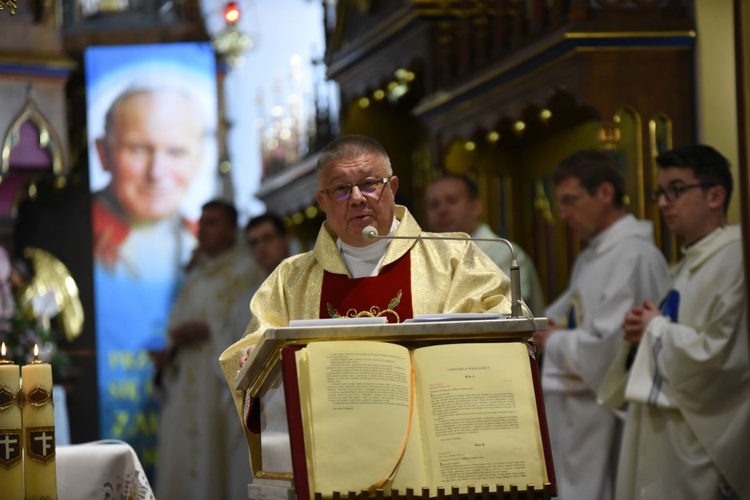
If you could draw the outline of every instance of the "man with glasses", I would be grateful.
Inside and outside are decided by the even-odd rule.
[[[221,362],[240,412],[243,404],[243,393],[234,390],[233,383],[241,358],[267,328],[288,326],[290,320],[363,316],[383,316],[390,322],[400,322],[420,314],[463,312],[510,312],[510,290],[508,277],[471,241],[431,240],[417,239],[424,233],[406,208],[395,204],[398,179],[393,172],[388,155],[379,143],[369,137],[350,135],[336,139],[322,150],[317,162],[318,193],[317,200],[327,215],[312,251],[288,258],[279,265],[260,288],[251,301],[252,320],[247,330],[248,335],[222,353]],[[380,235],[407,236],[411,239],[366,239],[362,231],[368,226],[374,227]]]
[[[563,160],[554,171],[553,178],[560,217],[585,246],[575,261],[568,288],[546,311],[551,327],[535,336],[538,348],[543,350],[542,381],[553,456],[560,498],[567,500],[608,500],[613,497],[619,429],[617,414],[597,403],[597,394],[622,341],[621,319],[632,306],[660,296],[667,278],[667,267],[664,257],[654,245],[652,223],[638,220],[626,210],[625,182],[613,160],[605,153],[598,151],[582,151]]]
[[[647,300],[627,313],[623,322],[624,338],[638,350],[629,372],[620,364],[613,367],[610,376],[628,376],[624,399],[630,402],[625,427],[617,483],[617,499],[628,500],[660,498],[750,499],[750,446],[750,365],[748,346],[746,287],[740,226],[727,226],[727,214],[733,183],[728,161],[710,146],[698,145],[670,150],[658,156],[658,186],[654,198],[669,229],[683,241],[683,257],[672,270],[670,286],[659,307]]]

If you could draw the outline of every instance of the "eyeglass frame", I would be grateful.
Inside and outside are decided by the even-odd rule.
[[[360,182],[352,184],[341,184],[331,187],[319,190],[318,192],[329,196],[333,194],[332,191],[342,188],[348,188],[346,195],[340,198],[336,197],[332,197],[336,201],[341,202],[350,199],[353,188],[357,187],[363,195],[371,195],[380,190],[384,186],[391,181],[394,175],[391,175],[387,177],[371,179],[366,179]],[[361,186],[363,184],[368,184],[372,182],[372,186],[376,189],[370,193],[365,192]]]
[[[557,205],[561,208],[566,208],[566,209],[575,205],[586,195],[584,194],[579,194],[575,195],[567,195],[557,199]]]
[[[651,198],[652,202],[658,202],[662,194],[668,202],[673,202],[680,198],[681,195],[686,191],[699,187],[705,189],[716,187],[717,183],[705,181],[691,184],[676,184],[667,186],[667,188],[660,187],[651,193]]]

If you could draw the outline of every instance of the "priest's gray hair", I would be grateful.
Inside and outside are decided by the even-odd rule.
[[[393,175],[393,172],[389,156],[381,144],[377,141],[367,136],[353,134],[351,135],[345,135],[334,140],[324,147],[317,160],[316,167],[316,173],[319,180],[324,169],[330,164],[342,160],[356,158],[371,155],[379,159],[386,170],[388,175]]]

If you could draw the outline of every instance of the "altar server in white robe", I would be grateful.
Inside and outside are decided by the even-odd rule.
[[[624,320],[625,339],[638,348],[627,382],[625,397],[630,403],[625,427],[617,486],[617,500],[645,500],[658,498],[693,499],[750,499],[750,356],[748,348],[746,285],[740,226],[728,226],[726,215],[733,184],[728,161],[712,147],[696,145],[665,152],[656,159],[660,169],[654,197],[670,230],[684,241],[682,260],[672,270],[671,288],[664,297],[659,308],[649,301],[629,311]],[[608,379],[626,373],[622,362],[611,369]]]
[[[246,246],[237,244],[237,211],[231,203],[215,200],[204,205],[199,223],[199,246],[170,316],[169,329],[169,348],[163,357],[161,385],[163,397],[160,425],[156,490],[158,500],[203,500],[208,499],[247,500],[247,484],[253,480],[242,428],[237,425],[231,397],[225,389],[223,373],[215,361],[227,344],[237,341],[250,318],[247,302],[266,275],[253,261]]]
[[[543,350],[542,381],[553,456],[560,498],[567,500],[608,500],[613,497],[620,424],[615,412],[598,404],[597,393],[622,340],[621,319],[628,310],[645,299],[654,299],[662,294],[668,271],[664,257],[654,244],[652,224],[627,213],[625,202],[625,183],[615,163],[607,154],[597,151],[582,151],[564,160],[553,174],[560,217],[586,246],[575,261],[568,288],[547,310],[551,328],[536,335],[537,345]]]
[[[463,232],[469,234],[481,250],[509,276],[514,254],[518,264],[520,273],[520,284],[523,301],[535,316],[543,315],[546,302],[537,270],[531,257],[516,243],[511,243],[515,253],[507,246],[499,241],[499,235],[495,234],[487,223],[482,222],[483,208],[479,187],[476,182],[465,175],[447,174],[432,181],[427,190],[426,211],[431,230],[438,232]]]

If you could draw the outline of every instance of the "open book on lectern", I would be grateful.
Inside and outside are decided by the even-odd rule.
[[[505,485],[533,486],[538,492],[554,480],[543,409],[540,411],[527,345],[518,342],[445,344],[411,349],[396,344],[370,341],[314,342],[296,351],[294,356],[308,490],[312,499],[317,491],[328,497],[336,492],[383,490],[388,496],[393,489],[402,492],[411,489],[421,494],[426,487],[435,498],[439,487],[449,491],[455,486],[464,494],[469,487]]]
[[[271,329],[264,334],[235,382],[238,389],[246,389],[252,397],[263,397],[269,381],[283,375],[293,474],[297,497],[303,500],[340,493],[382,490],[388,494],[397,489],[402,496],[410,489],[421,497],[427,487],[432,497],[439,496],[438,488],[480,491],[482,486],[528,489],[555,493],[555,480],[537,365],[526,342],[535,328],[547,328],[546,318],[501,318],[473,321],[467,316],[452,322],[436,315],[419,322],[390,325],[302,326]]]

